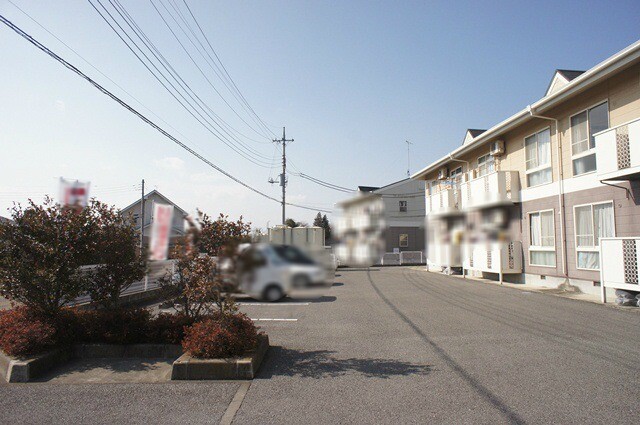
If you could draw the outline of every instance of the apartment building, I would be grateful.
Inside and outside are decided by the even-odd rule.
[[[335,247],[335,254],[342,264],[359,264],[363,265],[380,264],[384,253],[392,253],[425,251],[424,228],[425,216],[425,195],[423,182],[410,179],[405,179],[382,187],[359,186],[357,194],[353,197],[338,204],[341,212],[336,222],[336,232],[339,242]]]
[[[604,279],[607,286],[638,290],[638,258],[636,244],[640,235],[640,106],[640,41],[586,71],[556,70],[546,91],[541,99],[487,130],[468,130],[461,146],[414,174],[411,178],[425,181],[428,230],[427,255],[429,268],[456,271],[496,279],[542,286],[572,285],[587,293],[603,293],[600,282]]]

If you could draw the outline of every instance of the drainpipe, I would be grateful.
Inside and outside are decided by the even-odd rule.
[[[467,173],[467,176],[470,171],[470,163],[467,161],[454,158],[453,159],[453,154],[449,153],[449,158],[452,162],[453,161],[461,162],[466,164],[467,168],[466,175]],[[466,275],[464,265],[464,258],[461,260],[463,261],[462,272],[463,278],[466,278]],[[466,232],[467,234],[466,227],[466,216],[465,218],[465,229],[464,236],[466,239]],[[463,247],[464,249],[464,244]]]
[[[568,276],[566,262],[566,245],[565,222],[564,192],[563,183],[563,168],[562,157],[561,140],[558,119],[535,114],[530,104],[527,109],[531,117],[532,117],[554,121],[555,125],[555,131],[557,143],[557,161],[558,165],[557,169],[558,177],[558,186],[559,190],[558,194],[558,198],[560,213],[561,252],[563,276],[568,280]]]

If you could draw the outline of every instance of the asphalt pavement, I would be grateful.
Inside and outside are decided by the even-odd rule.
[[[640,312],[498,286],[401,267],[353,271],[339,269],[335,285],[318,296],[289,299],[275,305],[242,299],[241,308],[269,335],[272,345],[257,377],[250,385],[234,418],[233,424],[303,423],[637,423],[640,392]],[[43,383],[0,385],[0,423],[137,423],[217,423],[238,393],[240,382],[66,384],[53,381]]]

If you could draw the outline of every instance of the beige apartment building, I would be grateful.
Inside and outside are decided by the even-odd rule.
[[[638,289],[638,243],[640,233],[640,41],[632,45],[586,71],[557,70],[542,98],[487,130],[468,130],[461,146],[414,174],[411,178],[425,181],[427,225],[427,263],[431,270],[460,271],[467,274],[531,285],[548,286],[571,285],[587,293],[604,293],[601,281],[609,288]]]

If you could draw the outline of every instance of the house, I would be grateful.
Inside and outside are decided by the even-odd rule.
[[[154,190],[145,195],[144,210],[144,216],[143,237],[144,245],[148,246],[151,235],[151,227],[153,220],[154,203],[168,205],[173,205],[174,209],[170,237],[170,246],[174,245],[177,239],[185,235],[185,220],[189,214],[162,194],[156,190]],[[130,216],[135,223],[137,231],[140,229],[142,220],[141,213],[141,208],[142,200],[139,199],[120,211],[125,216]]]
[[[636,244],[640,236],[640,96],[640,42],[637,42],[586,71],[556,70],[546,91],[540,99],[485,131],[467,131],[463,144],[413,175],[425,184],[428,237],[427,263],[431,270],[458,271],[468,274],[538,286],[570,285],[586,293],[606,293],[601,289],[602,273],[605,282],[615,282],[625,288],[638,290],[638,262]]]
[[[337,237],[340,241],[335,248],[336,255],[343,264],[379,264],[384,253],[411,251],[424,251],[424,223],[425,219],[424,186],[422,182],[409,179],[405,179],[382,187],[359,186],[357,195],[338,204],[341,210],[341,216],[337,219],[336,228]]]

